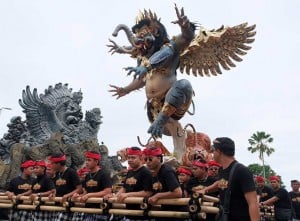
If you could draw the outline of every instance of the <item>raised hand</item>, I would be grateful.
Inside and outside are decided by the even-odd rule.
[[[126,91],[123,87],[119,87],[114,85],[109,85],[112,89],[109,90],[109,92],[115,93],[111,96],[117,96],[116,99],[120,99],[119,98],[124,96],[129,93],[127,92],[129,91]]]
[[[175,5],[175,9],[178,20],[172,22],[172,23],[177,24],[181,27],[183,28],[187,28],[189,25],[189,21],[188,19],[186,15],[185,17],[184,10],[185,9],[181,8],[180,12],[176,4]]]
[[[109,40],[112,44],[105,45],[110,48],[109,52],[112,54],[117,53],[123,53],[123,48],[120,46],[114,41],[110,39]]]

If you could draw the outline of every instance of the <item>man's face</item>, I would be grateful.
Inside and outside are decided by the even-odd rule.
[[[300,182],[292,182],[291,185],[293,191],[298,192],[300,187]]]
[[[128,164],[132,169],[136,169],[140,167],[141,163],[141,156],[135,155],[128,155]]]
[[[187,183],[190,178],[190,176],[184,173],[180,173],[179,175],[178,173],[178,178],[180,183]]]
[[[51,162],[51,167],[54,172],[58,172],[59,168],[60,168],[60,164],[59,163]]]
[[[256,183],[257,187],[262,188],[264,187],[265,183],[264,181],[256,181]]]
[[[278,189],[280,185],[278,181],[272,180],[271,182],[270,180],[271,187],[274,189]]]
[[[34,173],[36,176],[40,176],[44,174],[44,169],[45,171],[44,167],[39,166],[35,166],[34,169]]]
[[[215,166],[210,166],[212,167],[208,167],[210,168],[208,169],[210,173],[211,176],[217,176],[219,171],[219,167]]]
[[[52,168],[52,165],[51,167],[47,167],[46,170],[46,175],[49,177],[53,177],[53,176],[55,172]]]
[[[27,175],[27,176],[31,176],[33,174],[34,168],[33,166],[29,166],[31,167],[24,168],[23,173]]]
[[[194,176],[200,179],[202,179],[206,177],[207,173],[206,169],[204,168],[206,167],[192,166],[192,172]]]
[[[159,166],[161,162],[160,161],[160,157],[154,156],[146,156],[144,159],[148,168],[150,169],[148,170],[154,170]]]
[[[96,166],[97,168],[98,162],[99,161],[91,158],[86,158],[86,167],[90,169],[94,169]]]

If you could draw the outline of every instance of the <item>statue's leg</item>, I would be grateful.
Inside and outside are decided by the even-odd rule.
[[[185,79],[181,79],[183,80],[176,81],[172,87],[169,90],[166,95],[164,103],[162,109],[157,116],[155,120],[150,127],[148,131],[150,133],[154,136],[157,137],[161,137],[163,132],[163,129],[170,117],[176,120],[178,120],[182,118],[185,113],[188,109],[191,103],[193,94],[193,90],[191,85],[189,81]]]
[[[185,142],[186,136],[186,134],[185,133],[181,135],[183,129],[181,125],[178,121],[171,118],[170,118],[166,124],[165,123],[165,127],[167,130],[171,135],[173,139],[174,150],[173,151],[173,155],[181,165],[182,162],[182,158],[185,152],[186,148]],[[178,133],[179,131],[179,135],[178,137]]]

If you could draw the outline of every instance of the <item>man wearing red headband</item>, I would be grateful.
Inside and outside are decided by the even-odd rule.
[[[271,186],[272,187],[274,192],[274,196],[269,199],[265,201],[261,202],[261,205],[265,205],[269,206],[274,205],[275,211],[275,217],[276,221],[290,221],[292,218],[292,214],[291,201],[289,197],[288,191],[280,186],[280,177],[278,176],[270,176],[269,179]]]
[[[90,170],[85,177],[84,181],[82,182],[83,190],[82,194],[75,193],[72,198],[79,198],[81,202],[86,202],[89,198],[94,197],[103,197],[111,192],[112,188],[112,182],[109,173],[105,170],[100,167],[100,163],[101,157],[100,153],[95,151],[88,151],[85,153],[86,163],[86,168]],[[108,220],[108,216],[99,214],[94,214],[74,213],[74,217],[73,220],[80,220],[99,221],[103,220],[104,221]],[[84,207],[91,208],[99,208],[99,205],[91,203],[86,203]]]
[[[149,197],[152,193],[152,177],[151,173],[143,164],[143,158],[141,149],[138,147],[130,147],[132,148],[127,148],[126,152],[128,159],[128,164],[131,169],[128,171],[122,187],[116,195],[118,202],[122,202],[128,197]],[[132,220],[147,220],[147,217],[127,216],[123,219],[127,221]],[[133,210],[139,210],[141,205],[132,204],[126,204],[126,209]]]
[[[82,188],[79,177],[78,178],[77,172],[73,169],[66,166],[66,155],[62,154],[55,154],[50,157],[49,158],[50,163],[51,161],[52,168],[55,172],[55,176],[53,179],[55,185],[56,191],[56,196],[59,196],[57,197],[62,197],[62,202],[60,203],[64,203],[67,199],[72,197],[74,193],[80,193],[82,192]],[[70,220],[72,219],[73,213],[65,212],[58,212],[55,221],[59,221]],[[54,197],[55,195],[53,193],[52,197]]]
[[[192,161],[192,169],[193,177],[189,180],[187,186],[187,190],[190,197],[193,193],[198,193],[206,187],[212,185],[216,180],[216,179],[210,176],[208,176],[208,167],[207,163],[203,160],[198,160]],[[209,221],[214,221],[215,219],[215,215],[213,214],[207,214],[206,220]],[[214,197],[218,197],[218,192],[214,192],[214,193],[207,194],[210,195]]]
[[[218,178],[219,170],[221,166],[222,165],[217,162],[213,160],[212,160],[208,162],[208,176],[212,177],[216,179]]]
[[[185,167],[180,167],[178,168],[177,169],[178,178],[181,188],[181,189],[183,193],[182,197],[188,197],[187,186],[187,184],[192,174],[191,170]]]
[[[36,161],[34,169],[34,174],[36,175],[36,179],[33,183],[32,188],[32,193],[31,197],[32,201],[37,200],[37,197],[45,197],[55,193],[56,190],[53,182],[46,174],[46,165],[45,161]],[[51,220],[54,215],[54,213],[49,211],[34,211],[33,214],[34,220],[40,220],[51,221]]]
[[[31,194],[32,190],[31,190],[34,180],[32,177],[33,172],[35,164],[35,162],[31,160],[27,160],[21,164],[21,175],[11,180],[8,186],[6,193],[9,199],[13,199],[16,195],[16,199],[19,200],[21,196],[26,196]],[[32,211],[20,210],[12,210],[11,219],[12,220],[30,220],[32,215]],[[19,203],[21,202],[23,201],[19,201]]]
[[[265,184],[265,178],[261,176],[256,176],[255,179],[257,189],[257,193],[259,197],[259,202],[261,202],[265,201],[269,199],[273,196],[273,191],[270,187]]]
[[[144,150],[146,164],[149,169],[153,174],[153,186],[152,186],[154,194],[147,200],[151,204],[155,204],[159,199],[176,198],[182,198],[182,192],[175,170],[171,166],[162,163],[163,159],[162,150],[156,147],[149,147]],[[183,208],[179,206],[162,205],[160,210],[171,211],[181,211]],[[174,218],[158,218],[155,220],[177,220]]]
[[[227,211],[221,215],[227,216],[229,221],[259,221],[260,217],[255,184],[253,177],[253,175],[247,167],[242,164],[237,162],[234,157],[235,153],[235,144],[233,140],[227,137],[219,137],[214,140],[212,148],[214,160],[222,165],[222,168],[220,168],[218,180],[213,184],[201,190],[201,193],[205,194],[213,192],[219,190],[220,196],[221,205],[226,208]],[[229,178],[233,167],[234,168],[231,179],[229,181]],[[230,198],[227,196],[230,190]],[[228,202],[229,206],[226,206]]]

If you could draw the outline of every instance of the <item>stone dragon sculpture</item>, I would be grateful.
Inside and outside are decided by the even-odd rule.
[[[114,85],[110,85],[110,90],[117,99],[128,94],[132,91],[137,90],[144,87],[147,99],[147,114],[151,125],[148,130],[152,137],[161,137],[163,134],[173,136],[174,152],[178,160],[181,161],[185,148],[184,141],[185,137],[177,136],[178,130],[183,130],[179,122],[178,122],[188,110],[192,102],[193,90],[191,83],[185,79],[177,80],[177,69],[189,75],[191,73],[195,76],[216,76],[223,73],[221,68],[228,70],[235,65],[233,61],[239,61],[243,60],[239,56],[245,55],[247,50],[251,48],[248,44],[253,43],[255,34],[255,25],[249,26],[245,23],[231,27],[222,27],[216,30],[208,30],[201,26],[196,35],[197,25],[189,20],[185,14],[183,8],[180,11],[175,4],[177,20],[172,23],[178,24],[181,29],[181,33],[171,39],[169,39],[166,29],[160,21],[155,13],[150,10],[141,11],[136,20],[136,24],[131,29],[127,26],[123,24],[118,25],[115,29],[112,35],[116,37],[119,31],[123,30],[126,34],[130,44],[129,46],[120,46],[114,41],[110,39],[109,50],[112,54],[117,53],[129,55],[137,60],[137,66],[125,68],[129,75],[133,74],[133,81],[125,87],[119,87]]]
[[[10,179],[16,176],[19,172],[20,165],[23,160],[30,159],[36,160],[45,159],[53,153],[64,152],[67,157],[67,165],[76,169],[84,163],[84,152],[87,150],[97,150],[101,152],[102,156],[102,164],[109,167],[113,170],[120,170],[122,167],[121,163],[117,160],[117,156],[113,157],[108,156],[108,149],[103,145],[99,145],[97,136],[102,120],[101,112],[98,107],[86,112],[84,120],[81,105],[83,95],[81,91],[75,92],[65,84],[59,83],[54,86],[49,86],[44,93],[39,95],[36,88],[31,92],[29,85],[22,93],[22,99],[18,99],[27,119],[23,122],[20,116],[13,117],[8,125],[9,130],[0,140],[0,177],[4,177],[0,181],[0,188],[5,186]]]
[[[101,112],[99,108],[95,108],[90,111],[87,111],[85,117],[85,122],[83,119],[83,113],[80,105],[82,101],[83,96],[81,91],[75,92],[65,84],[58,83],[54,87],[50,86],[45,91],[45,93],[38,96],[36,87],[31,93],[29,85],[22,93],[22,99],[18,100],[26,116],[27,129],[31,138],[30,144],[33,142],[40,143],[47,139],[49,139],[54,132],[62,132],[65,138],[68,143],[79,143],[85,140],[96,138],[101,122]]]

